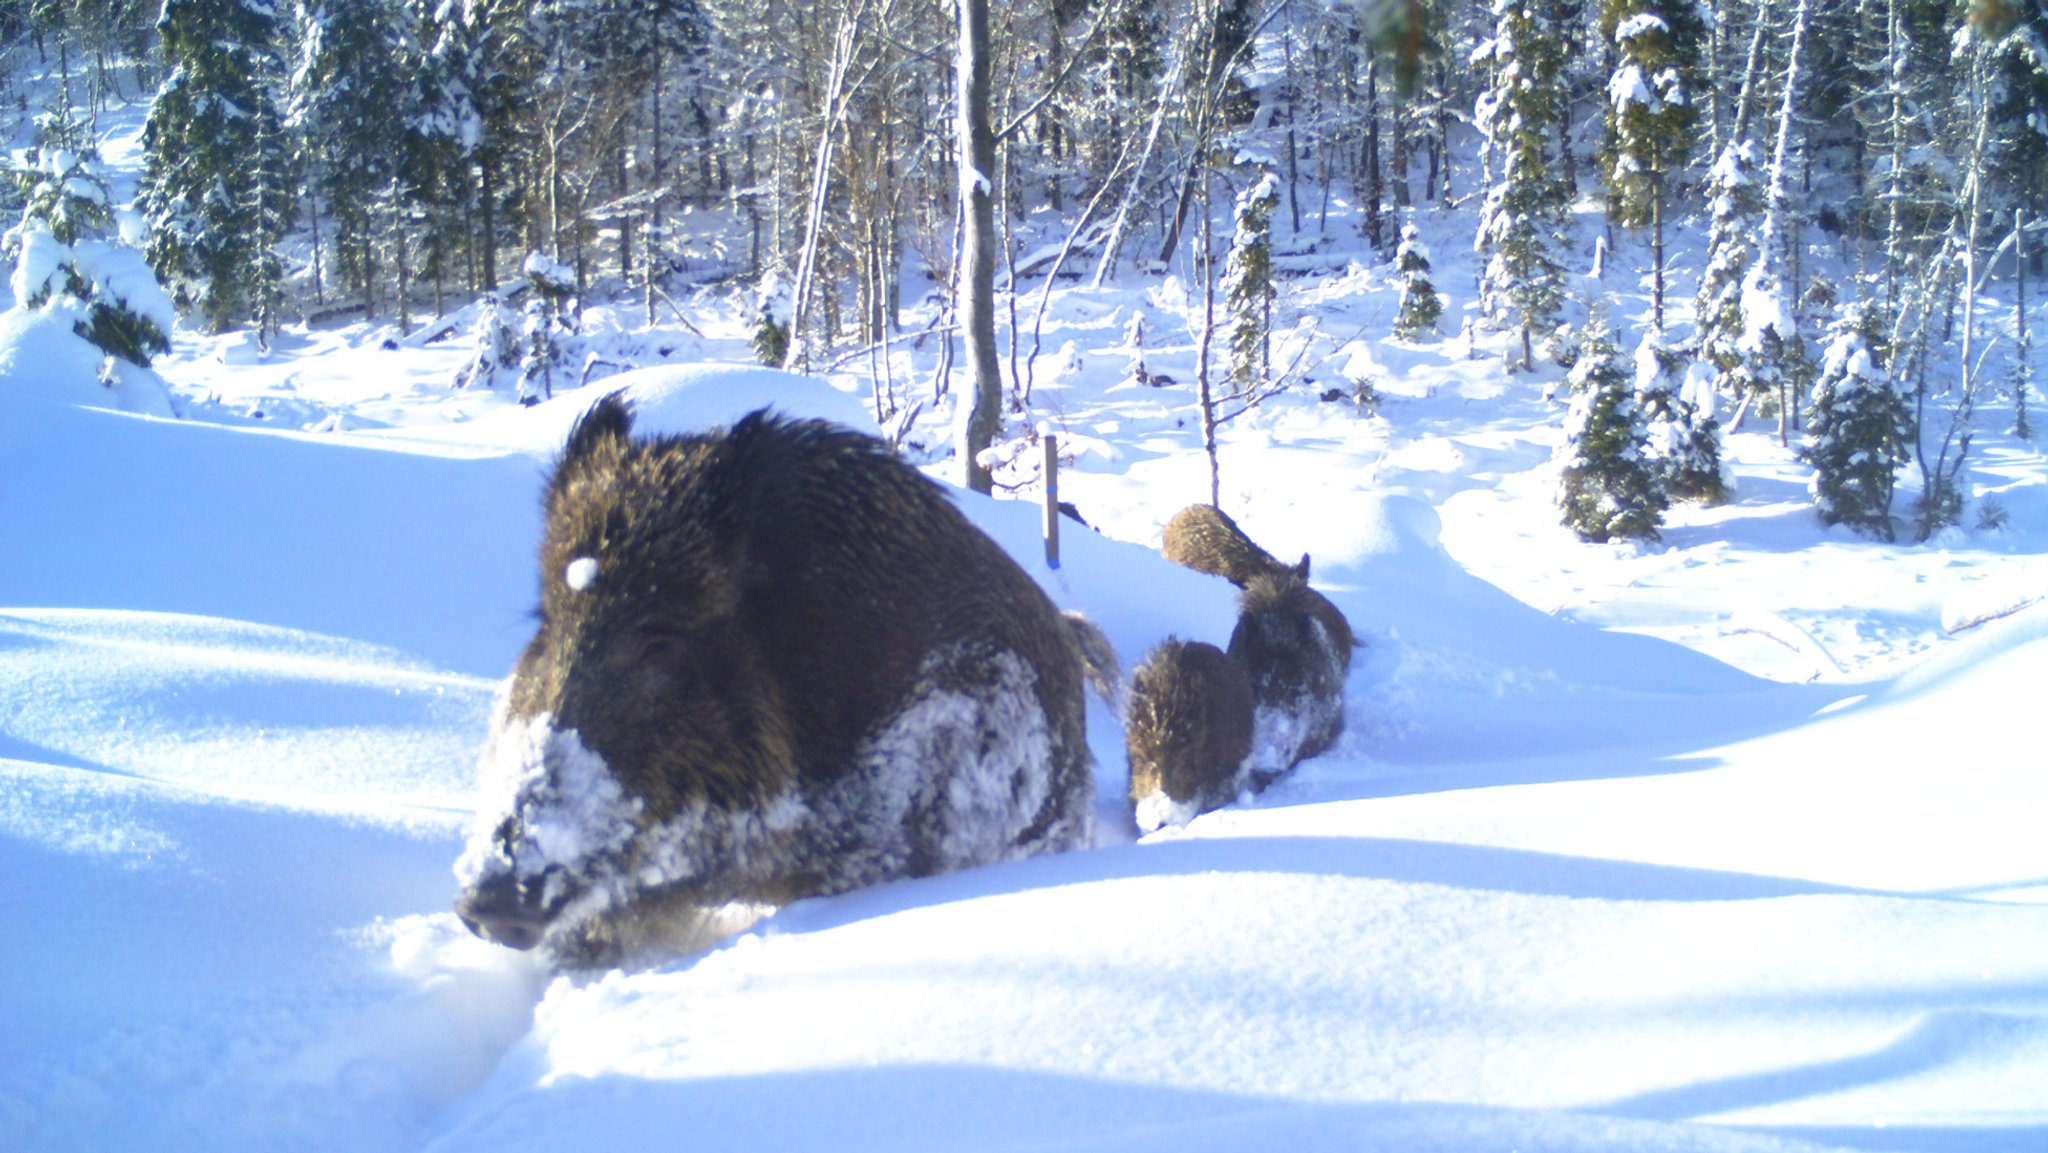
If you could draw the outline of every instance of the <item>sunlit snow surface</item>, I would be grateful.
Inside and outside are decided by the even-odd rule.
[[[1260,797],[1139,842],[1129,833],[1117,716],[1091,702],[1099,847],[799,903],[699,957],[571,980],[466,934],[449,913],[495,691],[532,626],[540,488],[548,460],[597,387],[522,410],[501,395],[449,391],[462,349],[400,342],[384,328],[289,334],[267,360],[185,334],[163,368],[191,419],[172,422],[0,392],[0,910],[0,1149],[68,1151],[867,1149],[2037,1150],[2048,1146],[2048,774],[2033,713],[2048,677],[2048,468],[2031,446],[1985,434],[1973,478],[2012,513],[2005,531],[1955,531],[1929,546],[1875,545],[1813,521],[1801,470],[1762,425],[1729,437],[1736,501],[1675,511],[1659,545],[1583,546],[1557,525],[1552,499],[1563,408],[1500,369],[1503,343],[1351,341],[1398,298],[1398,276],[1341,261],[1292,283],[1286,300],[1321,317],[1324,383],[1372,378],[1379,414],[1294,393],[1225,429],[1225,508],[1277,556],[1313,552],[1315,580],[1358,632],[1343,739]],[[1233,589],[1157,559],[1158,527],[1208,490],[1174,285],[1135,279],[1132,287],[1055,294],[1034,406],[1077,456],[1061,487],[1101,533],[1066,524],[1058,570],[1044,565],[1035,506],[958,497],[1062,605],[1098,621],[1128,665],[1167,633],[1222,644],[1234,618]],[[650,430],[698,429],[765,404],[872,429],[872,392],[847,374],[822,383],[738,365],[653,368],[623,379]],[[648,338],[690,360],[744,360],[744,315],[708,309],[699,336]],[[1127,380],[1135,309],[1149,312],[1148,366],[1184,383],[1155,389]],[[941,404],[912,427],[913,454],[940,447],[952,413]],[[1418,215],[1433,250],[1464,261],[1458,238]],[[926,400],[927,378],[903,363],[895,387]]]

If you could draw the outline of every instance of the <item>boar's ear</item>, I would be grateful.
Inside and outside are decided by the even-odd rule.
[[[1298,564],[1292,567],[1292,572],[1305,584],[1309,581],[1311,560],[1309,553],[1304,552]]]
[[[608,440],[624,441],[629,436],[632,420],[630,405],[621,392],[616,391],[605,396],[579,418],[568,436],[561,462],[565,465],[584,458]]]

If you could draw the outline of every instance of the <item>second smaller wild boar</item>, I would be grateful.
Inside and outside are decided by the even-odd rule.
[[[1334,604],[1293,573],[1260,575],[1247,583],[1239,597],[1240,615],[1229,642],[1228,654],[1241,665],[1250,682],[1254,703],[1254,731],[1251,764],[1255,785],[1262,786],[1300,761],[1325,751],[1344,730],[1344,696],[1355,640],[1347,619]]]
[[[1185,823],[1197,814],[1234,802],[1244,789],[1246,759],[1251,749],[1254,713],[1252,687],[1241,664],[1214,645],[1170,637],[1153,649],[1133,675],[1128,699],[1126,733],[1133,817],[1141,833]]]
[[[1252,540],[1230,516],[1211,504],[1195,504],[1182,509],[1169,520],[1163,529],[1162,554],[1170,561],[1201,572],[1221,576],[1242,589],[1259,576],[1293,574],[1306,582],[1309,574],[1309,557],[1305,553],[1297,565],[1286,566]]]

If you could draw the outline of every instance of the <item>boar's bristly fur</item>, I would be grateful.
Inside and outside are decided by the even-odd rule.
[[[1163,529],[1162,554],[1170,561],[1195,570],[1223,577],[1241,588],[1259,576],[1293,573],[1306,582],[1309,575],[1309,558],[1305,553],[1298,565],[1284,565],[1256,543],[1228,515],[1212,504],[1189,505],[1171,517]]]
[[[1235,801],[1245,785],[1244,771],[1252,740],[1253,704],[1251,685],[1242,666],[1214,645],[1169,637],[1151,651],[1133,675],[1126,714],[1126,748],[1129,762],[1132,815],[1141,833],[1169,824],[1183,824],[1194,816]]]
[[[965,518],[939,486],[894,457],[880,441],[835,426],[755,412],[724,432],[636,438],[627,405],[610,396],[578,422],[547,486],[538,629],[516,665],[485,755],[486,802],[458,871],[466,889],[458,910],[481,934],[522,948],[544,940],[565,960],[602,963],[654,935],[649,923],[705,919],[724,906],[769,904],[1085,843],[1092,795],[1082,696],[1093,626],[1063,617],[1026,573]]]
[[[1239,594],[1240,615],[1229,642],[1228,653],[1243,666],[1250,680],[1255,704],[1253,772],[1262,782],[1325,750],[1344,729],[1344,693],[1355,641],[1348,621],[1335,605],[1292,573],[1255,577]]]

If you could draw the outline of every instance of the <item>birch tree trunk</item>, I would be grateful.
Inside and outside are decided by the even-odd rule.
[[[962,326],[964,349],[971,375],[972,393],[959,399],[964,411],[956,424],[965,485],[977,492],[990,493],[994,478],[980,459],[999,431],[1002,382],[995,335],[994,275],[997,258],[991,173],[995,170],[996,149],[991,113],[989,0],[957,0],[959,33],[956,54],[956,87],[959,184],[963,227],[956,313]]]
[[[834,37],[833,52],[827,78],[818,141],[813,162],[804,237],[795,278],[788,345],[783,368],[792,371],[807,371],[809,356],[807,330],[817,271],[817,255],[828,196],[835,140],[842,127],[840,121],[845,109],[847,78],[857,37],[857,11],[850,7],[843,12]]]

